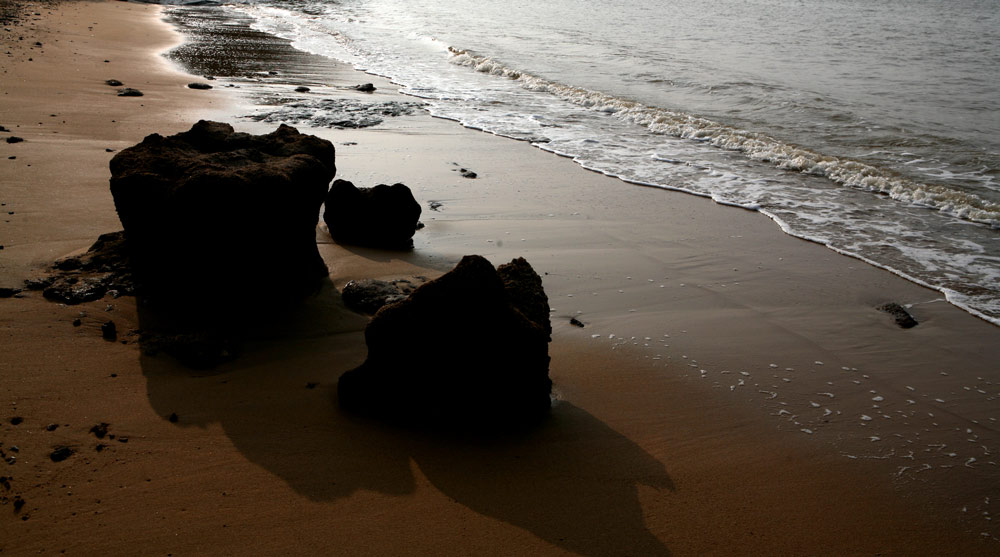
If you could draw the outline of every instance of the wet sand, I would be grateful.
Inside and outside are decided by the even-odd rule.
[[[403,181],[425,206],[413,253],[384,252],[336,245],[321,228],[316,236],[331,272],[331,285],[286,320],[266,323],[241,357],[210,372],[190,372],[167,357],[143,355],[132,332],[141,326],[133,298],[123,297],[69,307],[48,302],[34,291],[0,301],[0,390],[5,396],[0,433],[9,488],[0,485],[0,551],[12,554],[65,551],[80,554],[584,554],[988,554],[997,551],[989,497],[999,482],[995,457],[1000,330],[939,300],[939,294],[785,234],[760,214],[715,205],[708,200],[621,183],[529,146],[416,113],[361,130],[299,128],[329,139],[337,146],[338,176],[362,186]],[[158,54],[180,41],[153,6],[116,2],[69,2],[49,7],[5,34],[2,125],[27,141],[0,146],[0,195],[8,211],[0,237],[0,287],[14,287],[59,257],[84,249],[100,234],[120,228],[107,186],[109,158],[148,133],[175,134],[200,118],[226,119],[242,131],[265,132],[276,126],[236,118],[255,110],[241,92],[289,89],[299,77],[263,78],[263,86],[194,91],[184,85],[205,78],[182,73]],[[500,439],[459,440],[395,430],[339,412],[335,390],[338,375],[364,361],[364,318],[344,309],[335,289],[351,279],[439,276],[466,253],[480,253],[498,264],[523,255],[543,277],[553,311],[552,367],[557,399],[550,419],[529,434]],[[403,100],[389,83],[341,67],[332,73],[307,71],[314,93],[358,102]],[[874,307],[889,300],[909,305],[920,325],[903,331]],[[113,77],[146,93],[142,98],[119,97],[103,81]],[[104,341],[99,325],[114,319],[124,342]],[[374,96],[344,89],[366,80],[377,84]],[[48,457],[57,445],[76,451],[61,463]],[[89,431],[100,422],[110,424],[104,439]],[[442,342],[415,357],[433,359]],[[475,170],[477,179],[462,178],[460,167]]]

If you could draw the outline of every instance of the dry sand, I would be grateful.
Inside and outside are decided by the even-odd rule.
[[[335,402],[336,379],[365,358],[362,331],[367,319],[345,310],[331,287],[283,322],[261,324],[262,333],[240,358],[209,373],[192,373],[165,356],[143,356],[131,331],[140,327],[134,300],[126,297],[70,307],[47,302],[37,292],[0,300],[0,449],[15,462],[0,465],[10,487],[0,486],[0,551],[6,554],[400,554],[483,555],[538,554],[629,555],[996,554],[989,498],[1000,484],[995,462],[1000,330],[939,300],[940,295],[820,247],[785,236],[766,217],[686,195],[627,185],[523,144],[418,114],[365,130],[310,130],[337,144],[339,176],[363,186],[404,181],[422,203],[441,202],[438,212],[426,208],[412,254],[336,246],[321,229],[316,235],[337,288],[353,278],[435,276],[449,269],[464,253],[479,253],[498,263],[524,255],[543,276],[553,310],[552,376],[558,397],[551,419],[530,434],[508,439],[462,441],[397,431],[340,413]],[[6,212],[0,235],[0,287],[13,286],[58,258],[85,248],[101,233],[120,228],[107,186],[109,157],[149,133],[175,133],[204,117],[228,120],[247,132],[272,128],[235,119],[250,109],[232,91],[185,89],[197,77],[181,74],[158,54],[180,40],[160,19],[158,7],[116,2],[62,2],[4,33],[1,123],[26,142],[0,145],[0,197]],[[911,305],[920,326],[904,332],[873,307],[889,300]],[[343,71],[334,78],[377,82],[377,100],[399,98],[391,84]],[[103,81],[114,78],[145,92],[143,97],[121,98]],[[99,325],[112,319],[124,342],[103,341]],[[60,444],[76,451],[68,460],[53,463],[48,454]],[[475,180],[460,177],[453,162],[478,172]],[[99,440],[89,429],[107,422],[110,435]],[[434,358],[447,339],[414,358]]]

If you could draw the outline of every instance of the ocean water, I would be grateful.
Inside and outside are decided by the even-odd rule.
[[[289,39],[297,49],[347,62],[400,84],[403,92],[423,100],[431,113],[483,131],[522,140],[633,184],[683,191],[764,213],[788,234],[815,241],[940,291],[951,303],[998,325],[1000,317],[1000,0],[643,0],[595,2],[576,0],[291,0],[241,0],[224,8],[251,17],[255,29]],[[669,199],[664,195],[663,218],[670,218]]]

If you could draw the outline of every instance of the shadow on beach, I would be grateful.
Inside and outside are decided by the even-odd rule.
[[[365,358],[363,330],[368,319],[344,309],[338,294],[329,284],[294,314],[261,323],[240,357],[209,372],[188,371],[167,355],[141,356],[150,404],[160,416],[178,415],[178,427],[204,427],[218,422],[238,450],[252,462],[279,477],[300,494],[314,501],[333,502],[363,489],[396,497],[416,493],[415,466],[439,491],[472,510],[526,530],[555,545],[583,555],[604,553],[610,548],[621,554],[666,555],[670,551],[647,529],[638,497],[639,484],[674,491],[674,486],[662,463],[583,409],[565,401],[557,403],[548,419],[528,431],[484,438],[447,436],[392,427],[341,412],[336,403],[336,379]],[[435,357],[430,346],[427,353],[415,357]]]

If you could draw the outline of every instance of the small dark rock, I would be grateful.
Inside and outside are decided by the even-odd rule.
[[[359,188],[347,180],[335,180],[326,198],[323,217],[334,240],[341,243],[389,249],[412,249],[412,238],[422,209],[408,187],[400,183],[390,186],[381,184],[371,188]]]
[[[16,453],[20,450],[18,446],[15,445],[10,447],[9,446],[9,450]]]
[[[105,340],[112,341],[117,341],[117,330],[114,321],[106,321],[101,327],[102,336]]]
[[[10,130],[5,127],[1,125],[0,126],[0,132],[9,132]]]
[[[8,155],[8,160],[16,160],[17,157],[13,155],[9,156]]]
[[[169,417],[168,416],[168,421],[171,423],[177,423],[179,419],[178,415],[175,413],[171,413]]]
[[[16,514],[25,506],[26,502],[21,496],[15,496],[13,503],[13,509]]]
[[[0,298],[9,298],[21,292],[21,289],[5,287],[0,287]],[[0,249],[2,249],[2,246],[0,246]]]
[[[60,462],[65,460],[69,458],[74,452],[70,447],[62,446],[57,446],[50,454],[50,459],[54,462]]]
[[[124,97],[139,97],[144,96],[142,92],[136,89],[132,88],[124,88],[117,91],[117,96]]]
[[[58,429],[59,425],[55,423],[51,423],[53,424],[49,424],[46,428],[46,431],[52,432]]]
[[[107,449],[108,445],[102,443],[98,443],[95,447],[96,452],[102,452],[106,447]]]
[[[107,85],[115,87],[119,87],[123,85],[124,84],[120,81],[116,79],[111,79],[104,81]]]
[[[462,177],[470,179],[474,179],[477,178],[477,173],[473,171],[463,168],[462,167],[459,171]]]
[[[315,389],[318,385],[318,383],[313,382],[309,382],[306,384],[306,388],[309,389]]]
[[[72,324],[74,327],[78,327],[82,325],[82,323],[81,319],[77,318],[72,322]]]
[[[105,152],[110,153],[115,152],[115,150],[110,148],[106,148],[105,151]]]
[[[437,201],[429,201],[428,206],[431,210],[436,211],[440,211],[441,207],[443,207],[444,203]]]
[[[191,89],[205,90],[214,88],[213,86],[206,83],[194,82],[188,84],[187,87]]]
[[[89,431],[89,432],[94,434],[98,439],[103,439],[108,433],[109,423],[101,423],[93,426]]]
[[[342,296],[345,305],[350,309],[359,313],[374,314],[383,306],[403,299],[407,296],[399,287],[392,283],[384,281],[371,279],[365,279],[348,282],[343,289]]]
[[[365,92],[374,92],[377,88],[371,83],[366,83],[364,84],[360,84],[353,87],[353,89],[358,91]]]
[[[24,283],[25,289],[33,291],[43,290],[51,285],[55,281],[55,277],[42,277],[44,278],[27,279]]]
[[[119,436],[117,440],[121,443],[127,443],[129,442],[129,438],[125,436]]]
[[[898,326],[905,329],[911,328],[917,325],[918,323],[900,304],[892,302],[894,303],[887,303],[877,307],[878,310],[887,313],[892,316]]]
[[[585,327],[585,324],[581,321],[575,317],[574,317],[570,319],[570,324],[581,328]]]
[[[8,144],[19,143],[24,141],[24,139],[20,137],[16,136],[10,136],[5,139]]]
[[[15,456],[12,455],[5,458],[5,461],[8,465],[12,465],[16,464],[17,460]]]
[[[10,424],[15,426],[19,425],[23,422],[23,418],[19,416],[15,416],[10,418],[9,422]]]
[[[299,86],[294,89],[295,92],[303,93],[311,91],[310,90],[310,88],[305,86]]]

